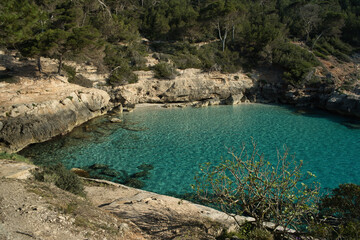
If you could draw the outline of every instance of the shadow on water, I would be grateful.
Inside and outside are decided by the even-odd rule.
[[[75,151],[83,146],[87,146],[89,143],[96,144],[100,144],[109,140],[109,138],[114,132],[118,131],[125,130],[124,136],[121,140],[111,143],[113,147],[121,149],[127,149],[131,146],[127,146],[126,143],[129,139],[133,142],[140,141],[140,139],[136,134],[136,132],[148,130],[146,128],[141,126],[139,122],[133,122],[125,120],[115,123],[110,121],[111,116],[106,115],[91,120],[75,128],[68,134],[61,136],[57,136],[48,141],[41,143],[33,144],[22,150],[20,154],[32,159],[36,165],[47,165],[61,162],[65,157],[71,160],[71,152]]]
[[[353,117],[336,115],[332,114],[331,113],[324,110],[319,109],[301,108],[296,108],[289,106],[285,107],[290,110],[292,114],[305,117],[314,118],[325,118],[348,128],[349,129],[354,129],[359,130],[360,128],[360,119]]]
[[[83,177],[87,177],[106,180],[122,184],[132,187],[142,189],[145,185],[144,180],[148,179],[152,169],[154,168],[153,165],[146,163],[141,164],[137,167],[140,171],[130,175],[126,170],[116,170],[105,164],[97,163],[86,167],[82,167],[81,170],[75,170],[74,172],[79,175]]]

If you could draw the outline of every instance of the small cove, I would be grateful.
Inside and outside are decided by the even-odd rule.
[[[305,161],[303,171],[310,171],[315,174],[323,189],[336,187],[342,183],[353,183],[360,184],[360,129],[352,129],[341,124],[351,120],[344,117],[331,115],[325,112],[300,113],[290,107],[274,105],[254,104],[246,104],[233,106],[214,106],[203,108],[164,109],[160,108],[140,108],[131,113],[124,113],[118,116],[124,121],[120,124],[108,124],[106,118],[98,118],[76,129],[72,133],[44,143],[32,145],[20,153],[31,157],[39,164],[48,164],[54,162],[62,162],[69,168],[77,167],[84,168],[94,164],[105,164],[118,171],[125,170],[129,175],[139,172],[138,166],[145,164],[150,164],[154,167],[146,178],[141,179],[145,184],[144,189],[162,194],[177,195],[191,192],[191,186],[195,174],[199,171],[199,164],[209,161],[218,163],[221,157],[227,158],[228,147],[234,147],[238,150],[243,142],[250,143],[252,137],[258,142],[259,150],[264,153],[267,159],[271,161],[276,160],[276,150],[281,149],[284,143],[289,147],[291,153],[296,153],[296,159]]]

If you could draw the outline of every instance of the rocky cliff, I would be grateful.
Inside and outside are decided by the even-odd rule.
[[[274,102],[294,105],[301,108],[319,108],[339,114],[360,118],[360,60],[353,58],[353,62],[341,62],[333,57],[329,57],[328,60],[320,59],[321,66],[315,69],[313,74],[318,81],[305,82],[295,87],[281,80],[281,70],[277,69],[264,69],[259,68],[252,76],[255,83],[253,87],[247,90],[246,94],[250,101],[259,102]]]
[[[57,135],[66,133],[70,131],[75,127],[95,117],[105,113],[110,99],[108,94],[104,91],[97,89],[90,89],[67,83],[53,77],[45,80],[33,80],[25,78],[19,78],[20,84],[0,83],[0,151],[15,152],[20,150],[30,144],[45,141]]]
[[[137,72],[139,79],[138,83],[115,87],[111,90],[109,87],[105,88],[111,95],[112,101],[126,105],[130,105],[140,103],[179,103],[199,101],[206,101],[215,104],[219,104],[227,100],[230,101],[244,102],[246,99],[243,94],[249,88],[253,86],[253,82],[249,77],[242,73],[228,74],[223,74],[216,72],[204,73],[198,69],[179,70],[180,74],[173,80],[161,80],[154,78],[152,71],[141,71]]]
[[[355,86],[352,91],[342,91],[326,84],[321,84],[309,86],[304,86],[300,88],[297,88],[280,84],[274,84],[268,83],[266,84],[259,84],[250,90],[247,94],[250,100],[256,102],[263,102],[267,103],[271,102],[287,104],[293,105],[299,108],[318,108],[342,115],[360,118],[360,86]]]

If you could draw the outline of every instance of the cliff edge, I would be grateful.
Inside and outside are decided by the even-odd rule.
[[[37,80],[19,76],[18,83],[12,83],[0,82],[0,151],[12,152],[16,152],[30,144],[41,142],[48,140],[54,136],[67,133],[77,126],[95,117],[106,113],[110,97],[106,92],[98,89],[86,88],[65,82],[55,77],[51,77]]]

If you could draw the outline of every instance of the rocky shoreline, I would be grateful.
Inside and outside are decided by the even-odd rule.
[[[324,86],[297,88],[285,88],[280,84],[261,84],[242,73],[233,74],[203,73],[196,69],[187,69],[174,80],[159,80],[152,77],[152,72],[143,72],[138,83],[115,87],[103,86],[97,88],[87,88],[65,82],[55,76],[47,79],[34,80],[25,78],[20,80],[18,84],[1,83],[0,90],[0,151],[16,152],[31,144],[46,141],[58,135],[66,134],[76,127],[95,117],[105,114],[109,111],[131,111],[137,104],[152,104],[166,108],[191,106],[196,107],[204,107],[214,105],[232,105],[251,102],[256,103],[273,103],[290,104],[303,109],[312,108],[319,108],[339,114],[360,118],[360,86],[352,92],[340,93],[332,88]]]
[[[287,104],[303,109],[312,109],[316,108],[328,111],[337,114],[356,118],[360,118],[360,86],[356,86],[353,91],[346,91],[340,92],[332,87],[329,87],[325,85],[309,86],[305,86],[301,88],[285,87],[278,84],[264,84],[250,90],[249,95],[258,99],[254,102]]]
[[[233,218],[220,211],[184,200],[129,187],[103,180],[87,179],[83,178],[87,199],[68,193],[48,183],[43,183],[34,181],[29,171],[37,167],[31,164],[0,159],[0,175],[3,179],[0,183],[0,236],[11,239],[65,239],[75,239],[86,238],[86,233],[91,233],[91,239],[147,239],[215,239],[223,230],[234,231],[237,225]],[[237,222],[254,221],[250,217],[236,216]]]
[[[41,142],[48,140],[55,136],[68,133],[75,127],[95,117],[105,114],[108,109],[109,97],[107,93],[98,89],[92,89],[81,87],[77,85],[66,83],[54,78],[47,80],[25,80],[18,84],[1,83],[0,92],[0,151],[13,152],[19,151],[30,144]]]
[[[161,104],[165,107],[182,107],[186,106],[201,107],[224,104],[229,105],[251,102],[258,103],[271,103],[290,104],[300,108],[321,108],[339,114],[360,118],[360,84],[355,84],[350,91],[340,90],[333,85],[316,83],[304,85],[296,88],[286,84],[282,81],[278,71],[258,70],[251,74],[241,73],[225,74],[217,72],[203,72],[199,69],[191,69],[179,70],[178,76],[172,80],[164,80],[156,79],[152,71],[136,71],[139,79],[137,83],[120,86],[110,86],[106,84],[107,74],[99,74],[94,66],[78,65],[72,62],[65,63],[75,67],[78,75],[85,76],[94,88],[88,88],[69,83],[66,77],[52,73],[56,67],[56,62],[51,59],[42,59],[45,75],[39,76],[34,75],[35,61],[21,62],[18,58],[0,53],[0,78],[10,74],[16,76],[9,79],[13,82],[0,81],[0,151],[16,152],[31,144],[46,141],[55,136],[68,133],[75,127],[91,119],[104,114],[111,110],[120,112],[124,109],[130,111],[138,104],[146,103],[153,104]],[[330,78],[335,82],[345,81],[348,76],[338,74],[332,71]],[[349,72],[357,69],[357,64],[349,67]],[[330,66],[327,70],[335,69]],[[150,58],[149,65],[153,64]],[[324,75],[323,80],[329,77]]]

